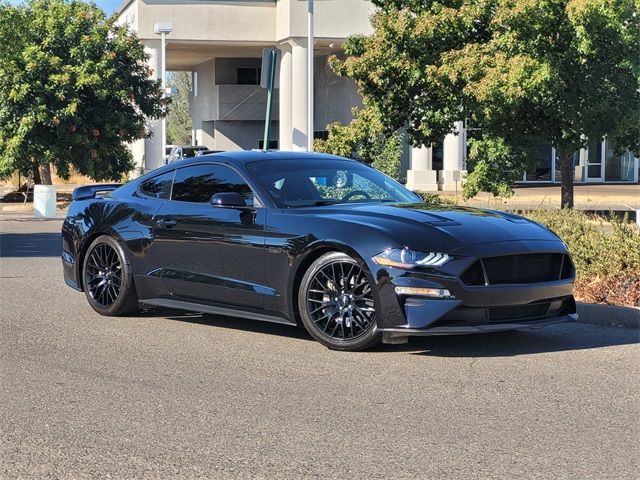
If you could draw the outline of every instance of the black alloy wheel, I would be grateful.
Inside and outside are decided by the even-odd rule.
[[[123,249],[115,239],[105,235],[98,238],[90,245],[85,256],[83,266],[83,282],[85,293],[90,304],[99,314],[112,316],[133,313],[138,310],[138,298],[134,287],[130,270]]]
[[[370,282],[366,271],[357,261],[345,254],[338,252],[334,252],[324,255],[314,262],[304,276],[299,296],[299,303],[302,320],[310,334],[317,340],[331,348],[342,350],[360,350],[378,344],[381,336],[376,330],[375,304]]]
[[[86,266],[86,280],[85,284],[89,294],[96,304],[103,308],[108,308],[114,304],[120,292],[122,284],[122,265],[116,251],[107,243],[100,243],[89,253],[89,257]]]

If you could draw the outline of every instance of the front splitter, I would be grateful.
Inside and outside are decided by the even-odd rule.
[[[575,312],[564,316],[537,320],[525,320],[514,322],[471,324],[437,326],[437,322],[433,327],[422,329],[396,327],[379,329],[383,334],[383,338],[391,339],[399,337],[418,336],[455,335],[486,333],[534,328],[540,328],[561,323],[572,322],[577,321],[578,316]]]

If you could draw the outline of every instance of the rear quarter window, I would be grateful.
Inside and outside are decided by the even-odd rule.
[[[141,183],[139,189],[143,195],[160,199],[170,199],[174,175],[175,175],[175,170],[171,171],[152,178]]]

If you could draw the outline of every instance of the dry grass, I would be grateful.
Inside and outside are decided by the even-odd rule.
[[[67,180],[57,176],[53,168],[52,175],[52,183],[55,185],[83,185],[97,183],[88,177],[74,172]],[[11,176],[0,180],[0,186],[12,187],[16,191],[25,186],[27,179],[25,176],[15,173]]]

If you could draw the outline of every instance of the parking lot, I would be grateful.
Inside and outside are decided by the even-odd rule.
[[[549,478],[637,479],[640,466],[640,356],[638,331],[577,323],[529,331],[473,336],[420,338],[402,346],[385,346],[363,353],[333,352],[312,341],[302,329],[252,321],[166,311],[147,312],[135,318],[104,318],[92,312],[83,295],[63,285],[60,260],[60,220],[38,221],[4,215],[0,223],[0,478],[77,478],[90,477],[143,478]]]

